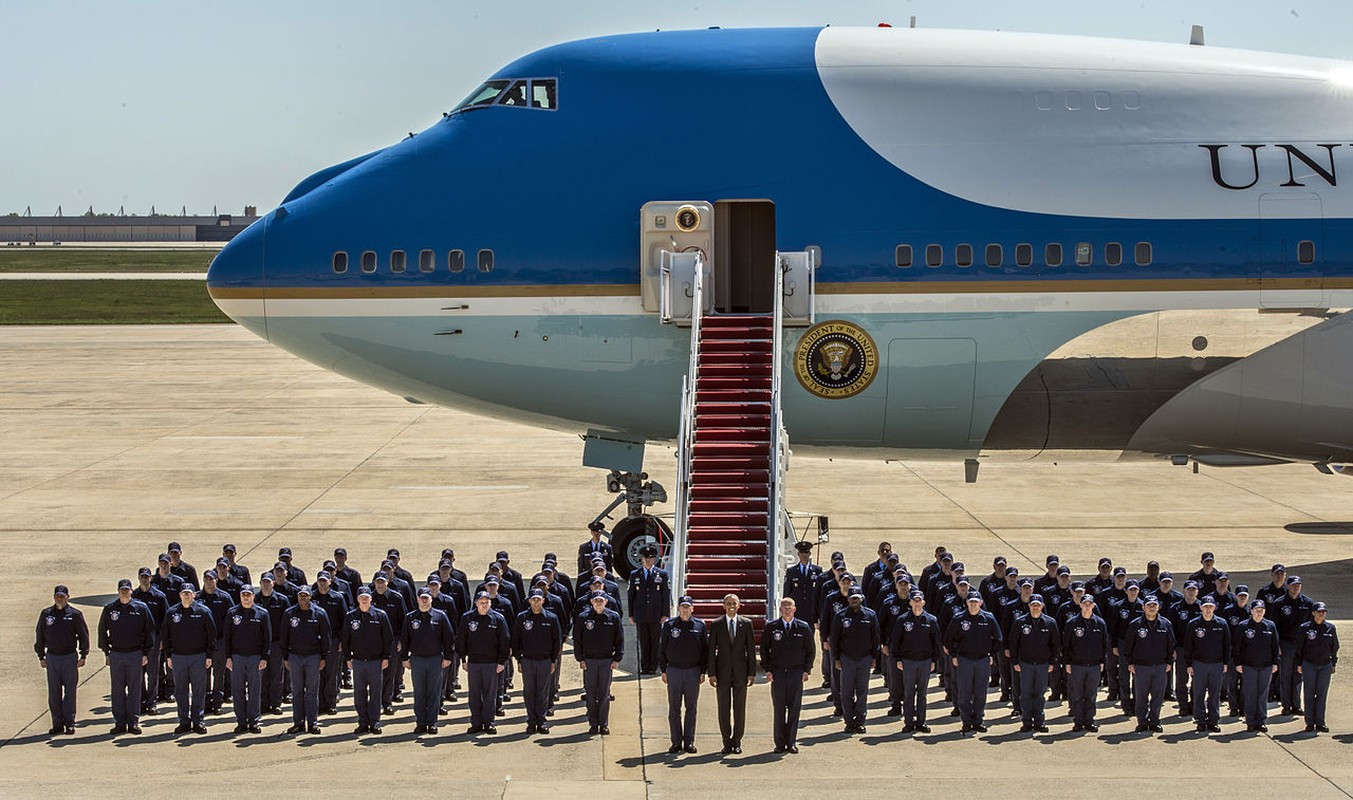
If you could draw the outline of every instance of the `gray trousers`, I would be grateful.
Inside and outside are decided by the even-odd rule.
[[[771,696],[773,715],[773,735],[775,747],[783,747],[797,745],[797,734],[802,703],[804,670],[800,667],[771,670]],[[689,744],[693,742],[694,732],[694,708],[689,711],[690,720],[687,727],[690,738],[684,743]]]
[[[115,725],[119,727],[138,726],[141,707],[143,669],[141,661],[144,654],[139,650],[128,652],[112,652],[108,653],[111,684],[110,703]]]
[[[694,742],[698,700],[702,671],[699,666],[685,668],[668,666],[664,674],[667,680],[668,714],[670,741],[672,746],[691,746]]]
[[[341,679],[345,666],[345,662],[342,658],[338,640],[333,640],[330,650],[325,659],[325,666],[321,669],[320,682],[321,687],[319,704],[322,709],[331,710],[337,708],[339,697]]]
[[[282,654],[277,642],[273,642],[272,649],[274,656],[268,663],[268,667],[264,672],[262,677],[264,690],[263,694],[264,706],[268,708],[279,708],[282,704],[288,677],[285,658]]]
[[[926,699],[933,664],[932,660],[915,660],[903,659],[898,662],[903,668],[894,675],[895,685],[900,685],[900,690],[904,724],[916,726],[925,725],[927,712]]]
[[[411,657],[409,670],[412,677],[415,721],[417,725],[426,726],[437,725],[442,699],[443,670],[441,666],[441,655],[435,656]]]
[[[1020,710],[1023,723],[1027,725],[1042,725],[1046,722],[1044,712],[1050,675],[1048,663],[1038,664],[1020,661]]]
[[[1280,640],[1280,663],[1278,676],[1280,700],[1283,708],[1288,709],[1300,708],[1302,692],[1302,678],[1296,671],[1296,641]]]
[[[546,716],[553,684],[551,668],[554,662],[549,658],[539,659],[523,658],[520,662],[520,673],[522,677],[522,696],[529,725],[546,725]]]
[[[59,727],[73,726],[75,721],[75,701],[78,682],[78,654],[73,653],[65,655],[46,655],[49,712],[52,720],[52,727]]]
[[[1102,667],[1096,663],[1091,665],[1071,665],[1071,670],[1067,678],[1067,691],[1069,710],[1074,724],[1088,725],[1094,722],[1095,716],[1097,694]]]
[[[990,658],[975,659],[959,656],[955,671],[955,695],[958,701],[961,718],[964,724],[969,726],[983,724],[991,666]]]
[[[153,710],[159,698],[159,676],[160,654],[157,641],[153,646],[146,665],[142,669],[142,711]]]
[[[499,679],[496,662],[477,663],[469,662],[466,667],[471,722],[472,726],[487,726],[493,723],[495,711],[498,700],[497,696]]]
[[[1225,666],[1221,663],[1210,664],[1194,661],[1193,666],[1191,705],[1195,723],[1199,725],[1217,725],[1220,719],[1220,702],[1224,679]]]
[[[869,684],[873,663],[872,656],[852,657],[844,655],[838,655],[841,665],[840,699],[844,720],[847,725],[863,725],[866,719]]]
[[[1251,666],[1245,665],[1241,677],[1243,712],[1247,726],[1254,726],[1266,724],[1268,695],[1273,675],[1271,666]]]
[[[226,653],[223,637],[217,644],[215,649],[212,653],[212,666],[209,673],[208,705],[215,709],[219,709],[229,697],[230,682],[229,677],[229,671],[226,667]]]
[[[292,698],[292,715],[294,724],[312,727],[317,724],[319,701],[321,654],[313,655],[290,655],[287,659],[291,676]]]
[[[589,659],[584,660],[584,677],[583,684],[587,697],[586,702],[588,726],[608,726],[609,722],[610,695],[613,672],[613,661],[609,658]]]
[[[1125,640],[1119,639],[1116,643],[1119,655],[1113,657],[1116,666],[1117,684],[1120,705],[1126,713],[1134,710],[1132,673],[1125,655]],[[1112,675],[1110,679],[1111,693],[1114,680]]]
[[[232,691],[233,707],[237,723],[243,725],[259,725],[262,702],[262,676],[259,666],[262,657],[258,655],[235,655],[231,657]]]
[[[1330,663],[1320,665],[1307,661],[1303,661],[1301,678],[1303,686],[1304,712],[1306,725],[1326,726],[1325,718],[1327,699],[1333,667]]]
[[[368,660],[353,659],[352,667],[353,698],[359,725],[369,727],[379,725],[382,700],[383,678],[380,659]]]
[[[172,654],[172,674],[174,682],[174,694],[180,724],[200,725],[204,723],[208,673],[205,662],[207,657],[205,653],[191,655],[179,654]]]
[[[1154,665],[1134,664],[1134,674],[1133,690],[1136,717],[1139,724],[1158,725],[1162,706],[1169,681],[1169,674],[1166,664]]]

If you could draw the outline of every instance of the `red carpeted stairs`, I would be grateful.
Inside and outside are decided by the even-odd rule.
[[[698,369],[695,387],[694,436],[687,553],[686,589],[695,601],[695,615],[709,620],[723,613],[722,598],[730,592],[738,595],[743,603],[739,612],[751,618],[758,632],[766,623],[769,489],[772,450],[771,407],[773,316],[709,316],[702,318]]]

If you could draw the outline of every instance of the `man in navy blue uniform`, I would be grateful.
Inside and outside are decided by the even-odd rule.
[[[517,662],[523,683],[522,694],[527,716],[527,734],[535,733],[546,734],[550,729],[546,718],[553,686],[553,675],[562,650],[563,636],[563,623],[556,614],[545,609],[546,591],[541,588],[532,588],[528,596],[528,608],[517,615],[510,634],[510,649]]]
[[[882,640],[876,613],[863,604],[864,592],[860,587],[851,587],[847,598],[848,608],[837,615],[832,624],[830,650],[841,673],[840,693],[846,733],[863,733],[867,729],[865,725],[870,677],[872,666],[880,651]]]
[[[1192,681],[1191,707],[1197,732],[1219,732],[1220,702],[1231,649],[1230,627],[1226,621],[1216,616],[1217,601],[1209,594],[1200,601],[1201,615],[1188,621],[1181,634],[1179,669],[1187,671]]]
[[[248,568],[236,561],[237,549],[235,545],[230,542],[222,546],[222,558],[226,559],[230,573],[237,580],[241,586],[246,585],[252,585],[251,574]]]
[[[405,617],[401,633],[402,650],[405,655],[406,668],[412,675],[416,726],[414,734],[434,734],[438,732],[438,720],[443,694],[444,672],[455,656],[455,635],[451,621],[443,611],[432,607],[433,594],[429,588],[423,588],[417,595],[418,607]]]
[[[962,732],[987,732],[984,717],[989,680],[997,652],[1002,649],[1003,639],[999,624],[993,615],[983,610],[981,594],[975,591],[966,597],[966,612],[950,621],[943,640],[955,671],[956,695],[962,719]]]
[[[146,715],[155,715],[160,689],[160,675],[163,657],[159,645],[159,633],[169,606],[169,599],[152,582],[153,570],[143,566],[138,571],[138,585],[133,589],[132,597],[146,605],[152,614],[153,622],[152,632],[155,638],[149,661],[143,669],[142,698],[141,714]]]
[[[1218,610],[1218,616],[1226,622],[1231,632],[1230,638],[1234,649],[1235,632],[1239,624],[1250,618],[1249,603],[1250,593],[1247,585],[1241,584],[1236,587],[1235,603]],[[1228,706],[1227,716],[1243,717],[1243,697],[1240,676],[1231,657],[1231,652],[1227,652],[1229,668],[1226,673],[1224,683],[1224,691]]]
[[[610,692],[614,669],[622,661],[624,646],[623,629],[619,615],[606,607],[607,594],[594,591],[590,599],[591,607],[578,615],[573,624],[574,654],[583,672],[583,687],[585,692],[589,734],[609,735]]]
[[[815,605],[818,583],[823,571],[819,565],[813,563],[811,559],[813,544],[806,541],[801,541],[794,544],[799,563],[788,568],[784,576],[782,596],[794,599],[796,606],[796,617],[813,627],[818,622]]]
[[[1276,602],[1270,605],[1268,616],[1278,629],[1280,640],[1279,694],[1282,704],[1281,714],[1302,714],[1301,704],[1302,682],[1297,669],[1298,663],[1295,656],[1301,626],[1310,620],[1314,601],[1302,594],[1302,578],[1290,574],[1286,579],[1286,594]]]
[[[1013,667],[1019,676],[1021,699],[1022,732],[1048,732],[1044,716],[1045,697],[1049,676],[1056,668],[1055,664],[1060,653],[1061,643],[1058,627],[1051,617],[1044,614],[1044,600],[1041,594],[1034,594],[1030,599],[1030,610],[1028,614],[1015,620],[1011,628],[1008,651],[1013,661]]]
[[[196,586],[202,585],[195,567],[181,558],[182,547],[178,542],[170,542],[167,548],[167,553],[170,558],[170,571],[184,582]]]
[[[889,656],[894,674],[891,686],[891,706],[901,705],[904,722],[903,731],[928,733],[926,699],[929,681],[936,661],[944,657],[939,624],[935,617],[924,610],[924,593],[914,589],[908,597],[909,609],[895,620],[888,635],[885,651]]]
[[[334,586],[335,577],[325,569],[317,573],[312,602],[324,611],[330,622],[331,641],[324,655],[324,665],[321,671],[319,713],[326,715],[336,714],[344,662],[341,656],[339,623],[344,620],[350,607],[346,595]]]
[[[215,650],[210,653],[212,663],[208,673],[209,685],[206,703],[206,714],[217,714],[228,696],[229,681],[225,663],[224,644],[224,627],[227,612],[235,603],[226,592],[220,589],[217,582],[217,574],[214,569],[208,569],[203,575],[204,583],[195,600],[210,611],[217,634]]]
[[[1215,596],[1216,582],[1219,574],[1215,567],[1215,555],[1209,551],[1202,553],[1200,560],[1201,568],[1188,577],[1186,581],[1192,581],[1198,584],[1199,596]]]
[[[125,578],[118,581],[118,597],[103,608],[98,625],[97,640],[98,648],[103,651],[110,671],[111,687],[110,701],[114,719],[113,735],[129,732],[140,734],[141,693],[144,668],[148,665],[156,643],[154,631],[154,618],[147,605],[132,598],[132,582]]]
[[[310,586],[299,583],[297,590],[297,603],[284,613],[278,655],[287,659],[291,676],[293,703],[293,724],[286,733],[293,734],[305,732],[317,735],[321,729],[317,719],[319,707],[320,673],[330,652],[332,636],[330,623],[324,611],[312,602],[313,595]]]
[[[472,735],[478,732],[497,734],[496,726],[492,724],[498,700],[500,676],[510,656],[510,641],[508,624],[501,614],[493,610],[489,592],[481,591],[475,597],[475,608],[463,615],[458,623],[457,652],[466,663],[471,724],[467,732]]]
[[[1094,596],[1084,591],[1079,600],[1079,613],[1066,621],[1063,627],[1063,657],[1066,664],[1069,710],[1073,720],[1073,731],[1099,731],[1095,720],[1096,702],[1101,673],[1111,658],[1112,639],[1104,620],[1095,613],[1097,609]]]
[[[770,684],[773,714],[773,735],[776,753],[798,754],[797,737],[804,685],[809,681],[816,652],[816,645],[811,626],[795,617],[796,604],[793,598],[785,597],[779,603],[780,616],[769,623],[763,631],[760,648],[761,663]]]
[[[168,665],[173,675],[179,724],[174,733],[206,733],[205,708],[208,672],[218,633],[209,610],[195,600],[196,590],[191,584],[182,584],[179,594],[180,603],[168,610],[160,636],[163,648],[169,654]]]
[[[667,621],[672,605],[670,577],[666,571],[656,566],[658,551],[655,545],[649,544],[641,549],[642,565],[630,572],[627,605],[629,609],[629,619],[635,626],[638,645],[640,674],[657,674],[657,656],[658,642],[662,624]]]
[[[260,722],[263,692],[262,674],[271,656],[273,637],[270,613],[255,603],[256,594],[253,586],[243,585],[240,591],[240,604],[228,610],[225,621],[223,650],[227,668],[232,674],[233,707],[237,722],[235,733],[261,733]]]
[[[1176,641],[1173,628],[1169,621],[1160,615],[1161,602],[1154,594],[1143,600],[1143,615],[1131,621],[1125,629],[1123,651],[1132,679],[1138,732],[1162,732],[1159,717],[1169,682],[1169,674],[1176,655]]]
[[[699,690],[704,681],[704,668],[708,653],[708,628],[704,622],[693,616],[693,598],[684,595],[678,602],[678,616],[664,623],[659,637],[658,664],[662,681],[667,687],[669,711],[668,718],[671,745],[668,752],[672,754],[683,752],[693,754],[697,752],[694,742]]]
[[[1263,600],[1253,600],[1250,605],[1250,618],[1238,624],[1232,632],[1232,660],[1241,678],[1243,708],[1248,732],[1266,732],[1267,706],[1270,684],[1280,662],[1280,640],[1277,628],[1272,621],[1265,619],[1266,605]]]
[[[1329,684],[1336,667],[1339,644],[1335,627],[1326,621],[1327,608],[1324,602],[1315,602],[1312,607],[1312,619],[1302,624],[1299,632],[1295,657],[1299,676],[1304,686],[1304,695],[1306,732],[1329,732],[1325,717]]]
[[[340,638],[342,651],[352,675],[354,693],[353,699],[359,723],[354,732],[358,735],[365,733],[380,734],[382,729],[380,721],[384,676],[391,660],[396,657],[395,637],[387,614],[372,604],[372,590],[368,585],[357,588],[357,606],[345,616]]]
[[[271,570],[261,570],[259,589],[255,595],[255,604],[268,612],[273,639],[271,651],[274,655],[261,671],[263,687],[261,698],[265,712],[270,715],[280,715],[286,686],[290,684],[284,657],[279,654],[278,645],[281,636],[282,618],[287,608],[291,605],[290,600],[285,594],[274,590],[276,580]]]
[[[387,572],[379,571],[373,577],[373,587],[372,604],[386,614],[393,629],[396,633],[395,647],[397,651],[396,657],[389,660],[389,664],[383,675],[382,702],[382,715],[393,715],[393,705],[402,683],[402,670],[398,653],[399,643],[397,634],[402,628],[404,617],[409,609],[400,593],[390,588],[390,576]]]
[[[581,576],[590,572],[592,559],[597,556],[603,559],[608,572],[614,568],[612,546],[607,542],[601,540],[605,529],[601,522],[593,522],[588,525],[590,538],[578,546],[577,567],[577,573]]]

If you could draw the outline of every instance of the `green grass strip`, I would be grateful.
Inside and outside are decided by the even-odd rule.
[[[29,325],[222,323],[231,321],[211,301],[204,282],[196,280],[137,280],[39,281],[0,281],[0,325]]]
[[[170,250],[91,250],[56,248],[5,247],[0,244],[0,272],[176,272],[205,273],[211,261],[218,251],[214,249]]]

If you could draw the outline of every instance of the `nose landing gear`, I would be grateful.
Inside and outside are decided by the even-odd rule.
[[[631,571],[641,566],[640,549],[649,544],[657,544],[660,561],[666,560],[672,539],[672,530],[668,523],[659,517],[645,512],[646,508],[654,504],[668,501],[666,491],[658,482],[649,480],[646,472],[635,473],[612,470],[607,477],[607,491],[617,495],[614,501],[598,515],[595,521],[600,522],[622,504],[626,505],[626,517],[613,525],[610,532],[610,540],[613,550],[616,574],[626,579]]]

